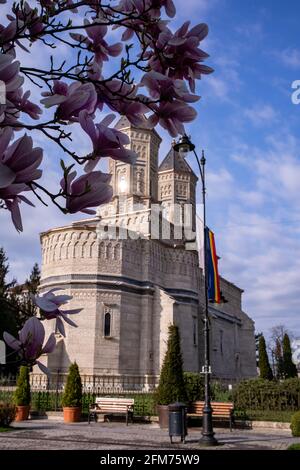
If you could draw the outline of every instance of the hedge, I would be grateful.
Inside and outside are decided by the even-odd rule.
[[[259,378],[242,381],[233,389],[233,398],[235,409],[244,410],[263,410],[292,411],[300,409],[300,378],[295,378],[289,379],[279,382],[260,379]]]

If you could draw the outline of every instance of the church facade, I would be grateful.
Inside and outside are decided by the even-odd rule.
[[[157,381],[165,352],[169,324],[176,323],[180,328],[184,370],[201,372],[203,363],[203,275],[195,242],[186,234],[194,234],[196,227],[196,191],[197,177],[183,158],[172,147],[162,163],[158,165],[158,153],[161,140],[155,130],[133,128],[124,117],[116,126],[129,135],[132,149],[139,155],[134,166],[110,159],[109,165],[114,193],[112,201],[100,208],[96,217],[79,221],[65,227],[55,228],[41,234],[42,256],[41,293],[58,286],[73,298],[67,307],[83,309],[75,318],[78,328],[66,326],[66,339],[57,334],[57,349],[51,354],[42,358],[53,373],[66,373],[71,362],[76,360],[82,374],[97,377],[109,377],[122,380],[138,381],[151,388]],[[229,382],[256,375],[254,323],[242,309],[242,290],[221,277],[221,292],[228,302],[209,306],[211,330],[211,360],[213,377]],[[47,322],[48,333],[53,332],[54,324]],[[187,228],[182,237],[182,228],[183,222]]]

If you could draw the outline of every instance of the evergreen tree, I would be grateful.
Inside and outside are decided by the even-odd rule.
[[[290,342],[290,339],[287,333],[286,333],[283,338],[283,342],[282,349],[283,350],[282,359],[283,378],[288,378],[297,377],[297,370],[296,366],[292,361],[292,354]]]
[[[160,405],[167,405],[177,401],[186,401],[187,397],[183,372],[183,363],[180,345],[180,336],[178,327],[175,325],[170,325],[168,333],[169,333],[168,339],[167,350],[164,359],[160,375],[159,385],[156,391],[156,403]]]
[[[62,403],[64,407],[80,407],[82,404],[82,384],[78,366],[76,362],[75,362],[70,365],[65,389],[63,394]]]
[[[273,380],[273,373],[269,363],[269,360],[266,348],[266,344],[265,339],[263,335],[261,335],[259,341],[259,362],[260,378],[268,380]]]
[[[31,295],[37,295],[41,275],[39,267],[37,263],[35,263],[32,269],[30,276],[26,280],[24,284],[16,287],[16,291],[18,295],[19,301],[19,312],[17,320],[18,325],[18,329],[22,328],[26,320],[33,316],[37,315],[37,308],[33,302],[32,303]]]
[[[276,372],[276,376],[277,380],[279,380],[283,378],[283,362],[282,349],[281,342],[279,338],[276,339],[274,355],[275,356]]]
[[[15,336],[17,335],[17,321],[16,321],[18,310],[18,306],[16,297],[12,290],[16,283],[16,281],[7,282],[7,278],[9,271],[9,266],[8,259],[3,248],[0,246],[0,340],[3,340],[3,333],[6,331]],[[17,368],[15,363],[16,355],[9,347],[6,347],[6,354],[9,358],[8,362],[5,366],[1,366],[1,373],[6,375],[10,373],[15,374]]]
[[[28,406],[30,403],[31,398],[30,387],[29,372],[29,368],[26,366],[21,366],[20,368],[18,377],[17,382],[17,387],[14,393],[14,401],[17,406]]]

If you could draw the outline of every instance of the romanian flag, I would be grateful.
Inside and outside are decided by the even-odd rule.
[[[215,303],[220,303],[221,301],[220,284],[219,280],[218,267],[218,260],[215,246],[214,233],[207,228],[205,228],[206,246],[206,267],[207,271],[206,272],[208,288],[208,300]]]

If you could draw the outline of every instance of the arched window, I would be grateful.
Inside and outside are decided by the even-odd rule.
[[[110,337],[111,335],[111,313],[108,311],[106,311],[104,317],[104,337]]]

